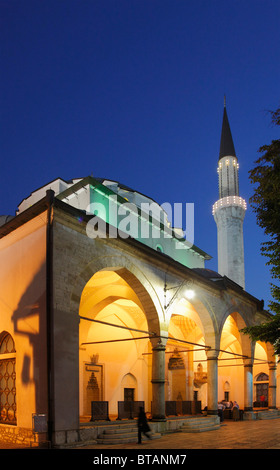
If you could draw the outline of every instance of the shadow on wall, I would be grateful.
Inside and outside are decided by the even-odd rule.
[[[34,412],[45,412],[47,408],[47,365],[46,346],[47,342],[46,325],[46,266],[45,262],[34,277],[22,296],[15,311],[12,316],[12,320],[14,324],[14,336],[17,355],[17,370],[21,363],[20,379],[23,386],[26,386],[32,383],[35,385],[35,408]],[[33,362],[33,371],[31,368]]]

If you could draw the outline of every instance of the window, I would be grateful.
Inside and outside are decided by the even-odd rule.
[[[3,332],[1,336],[0,334],[0,354],[16,353],[15,352],[15,347],[14,342],[11,335],[9,333]],[[1,338],[2,336],[2,340]]]
[[[255,381],[255,399],[254,406],[257,407],[267,407],[268,405],[268,397],[269,381],[269,377],[266,373],[262,372],[256,376]]]
[[[15,353],[16,353],[14,341],[11,335],[5,331],[0,334],[0,423],[16,424],[16,360]]]
[[[256,377],[256,381],[260,382],[261,381],[268,381],[269,379],[268,375],[265,373],[261,373]]]

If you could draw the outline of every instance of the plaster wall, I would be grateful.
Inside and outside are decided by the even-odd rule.
[[[32,429],[32,413],[47,413],[46,351],[46,212],[39,216],[26,223],[0,240],[0,333],[5,330],[14,338],[16,353],[16,390],[17,412],[17,426]]]

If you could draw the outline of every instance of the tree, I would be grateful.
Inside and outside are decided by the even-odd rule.
[[[253,196],[249,200],[253,210],[256,214],[257,224],[264,229],[264,233],[268,236],[268,241],[263,242],[261,248],[261,253],[268,258],[267,264],[270,268],[271,275],[273,279],[280,281],[280,139],[272,141],[270,145],[265,145],[259,148],[259,152],[263,155],[256,160],[254,169],[249,172],[249,176],[252,183],[256,185]],[[272,343],[274,347],[275,354],[280,354],[280,289],[279,285],[271,283],[271,292],[273,300],[269,303],[269,307],[274,316],[271,320],[263,324],[245,328],[243,332],[250,335],[251,339],[255,341],[259,340]],[[280,126],[280,107],[275,111],[271,111],[271,120],[274,125]]]

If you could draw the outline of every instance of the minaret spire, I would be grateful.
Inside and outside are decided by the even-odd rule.
[[[224,110],[223,115],[222,128],[220,144],[220,148],[219,159],[223,158],[225,156],[235,156],[236,158],[236,154],[232,136],[228,118],[226,107],[226,98],[224,95]]]
[[[217,225],[218,237],[218,270],[220,274],[226,276],[245,288],[244,262],[243,231],[243,223],[246,207],[246,201],[239,196],[239,187],[238,172],[239,166],[235,151],[226,108],[226,100],[224,95],[224,107],[218,166],[219,184],[219,200],[213,205],[213,213],[215,221]]]

